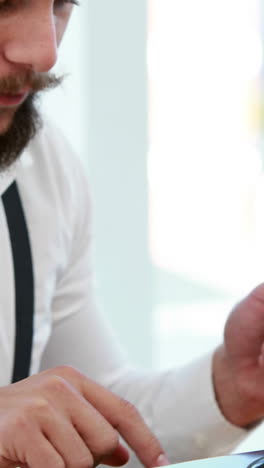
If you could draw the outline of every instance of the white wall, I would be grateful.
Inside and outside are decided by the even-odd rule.
[[[72,75],[66,79],[61,90],[54,90],[45,100],[45,108],[62,128],[78,153],[86,161],[92,188],[94,207],[95,264],[98,282],[98,300],[112,324],[118,337],[132,361],[140,365],[151,365],[152,326],[151,321],[152,303],[151,272],[148,249],[147,226],[148,221],[147,206],[147,187],[146,166],[147,144],[146,37],[146,6],[144,0],[91,0],[75,10],[73,18],[62,45],[58,70]]]

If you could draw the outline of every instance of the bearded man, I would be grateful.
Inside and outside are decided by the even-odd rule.
[[[226,324],[224,343],[216,351],[179,371],[174,369],[164,373],[144,375],[128,367],[94,303],[90,266],[90,208],[86,177],[64,138],[47,122],[42,120],[36,104],[38,93],[59,84],[61,80],[49,73],[57,58],[57,52],[72,11],[71,0],[0,0],[0,237],[1,241],[0,290],[0,468],[26,467],[31,468],[90,468],[100,463],[119,466],[129,461],[134,467],[140,462],[147,467],[162,466],[174,462],[226,453],[235,447],[264,416],[264,287],[260,286],[234,308]],[[128,450],[120,437],[126,441]]]

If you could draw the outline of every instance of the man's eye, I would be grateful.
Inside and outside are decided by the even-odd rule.
[[[59,9],[64,7],[64,6],[68,4],[72,4],[77,6],[81,5],[80,4],[78,0],[55,0],[54,7],[55,5],[55,8]],[[1,4],[1,0],[0,1],[0,6]]]

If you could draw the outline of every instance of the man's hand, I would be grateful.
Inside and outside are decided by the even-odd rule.
[[[13,468],[19,465],[30,468],[90,468],[100,463],[116,466],[120,466],[127,462],[129,457],[127,449],[119,441],[120,434],[134,451],[145,466],[149,468],[167,463],[163,450],[156,438],[147,427],[133,406],[84,376],[78,371],[70,367],[64,366],[43,372],[15,384],[0,388],[0,468]]]
[[[225,325],[224,344],[215,352],[213,364],[213,373],[216,396],[219,405],[225,417],[232,423],[241,427],[247,427],[261,420],[264,416],[264,284],[261,284],[233,309]]]

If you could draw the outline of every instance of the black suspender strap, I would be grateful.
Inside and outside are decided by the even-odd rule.
[[[30,369],[33,334],[34,295],[34,285],[32,259],[29,236],[22,204],[18,189],[16,182],[13,182],[2,196],[9,233],[12,251],[14,272],[15,290],[16,324],[14,365],[13,369],[12,384],[29,376]]]

